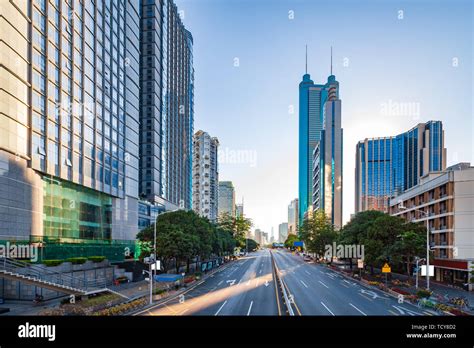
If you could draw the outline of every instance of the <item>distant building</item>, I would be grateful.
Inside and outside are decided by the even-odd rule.
[[[285,242],[288,236],[288,223],[286,222],[279,224],[278,241],[281,243]]]
[[[444,145],[444,133],[442,121],[430,121],[425,123],[421,123],[408,131],[396,136],[368,139],[359,142],[356,147],[355,192],[355,212],[370,210],[388,211],[388,203],[391,196],[401,193],[417,185],[422,177],[431,172],[441,171],[446,168],[446,149]]]
[[[243,203],[241,204],[236,204],[236,217],[243,217],[244,215],[244,208]]]
[[[435,280],[451,284],[462,285],[469,282],[469,272],[474,265],[474,168],[468,162],[449,167],[443,171],[430,173],[419,179],[419,183],[399,195],[391,198],[389,203],[391,215],[401,217],[408,221],[418,222],[426,225],[428,221],[431,248],[434,250],[434,260],[430,260],[430,264],[435,266]]]
[[[235,217],[235,192],[234,187],[231,181],[219,181],[218,198],[218,216],[222,215],[223,213],[227,213],[233,217]]]
[[[219,143],[218,139],[199,129],[193,137],[193,210],[201,216],[207,217],[211,221],[216,221],[218,216],[218,166],[217,155]]]
[[[292,234],[296,235],[297,233],[299,221],[299,206],[298,199],[295,199],[289,204],[288,209],[288,229],[287,234]]]
[[[255,229],[254,234],[254,239],[258,244],[263,245],[268,244],[269,240],[269,237],[268,232],[265,232],[259,229]]]

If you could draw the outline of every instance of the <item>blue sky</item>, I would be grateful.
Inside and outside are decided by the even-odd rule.
[[[409,0],[405,1],[377,0],[358,1],[286,0],[176,0],[186,26],[192,32],[194,40],[195,94],[195,130],[202,129],[219,138],[221,147],[227,154],[220,163],[220,180],[234,181],[237,201],[245,200],[245,214],[254,220],[254,226],[269,232],[273,226],[276,233],[278,224],[287,220],[287,204],[297,196],[298,112],[298,85],[304,73],[304,50],[308,44],[308,72],[316,83],[326,82],[330,67],[330,46],[333,45],[333,71],[340,84],[340,96],[342,100],[342,123],[344,131],[344,169],[343,178],[344,222],[354,210],[354,162],[356,141],[371,137],[395,135],[427,120],[434,119],[443,121],[445,129],[445,143],[448,150],[448,165],[463,161],[474,162],[473,117],[473,6],[470,0]],[[407,108],[406,112],[398,113],[394,107]]]

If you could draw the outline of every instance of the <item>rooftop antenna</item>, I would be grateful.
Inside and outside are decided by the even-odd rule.
[[[306,45],[306,53],[305,68],[305,74],[307,74],[307,43]]]
[[[330,74],[333,75],[332,71],[333,63],[332,64],[333,60],[332,57],[333,59],[332,46],[331,47],[331,61],[330,70]]]

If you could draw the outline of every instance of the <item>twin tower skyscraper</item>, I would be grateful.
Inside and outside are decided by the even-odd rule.
[[[307,71],[307,50],[306,54],[306,71],[299,85],[299,202],[299,221],[302,221],[316,210],[323,210],[332,224],[338,229],[342,226],[342,207],[343,131],[341,125],[341,100],[339,96],[339,84],[332,72],[332,47],[331,49],[331,68],[330,75],[325,84],[315,84]]]

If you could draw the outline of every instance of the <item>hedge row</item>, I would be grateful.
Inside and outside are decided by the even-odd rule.
[[[43,260],[42,263],[49,267],[57,266],[63,263],[64,262],[70,262],[73,264],[83,264],[88,260],[89,260],[95,263],[101,262],[105,260],[107,258],[104,256],[92,256],[88,257],[77,257],[69,258],[64,260],[54,259],[47,260]]]

